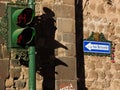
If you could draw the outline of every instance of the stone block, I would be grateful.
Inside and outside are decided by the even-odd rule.
[[[0,78],[0,90],[5,90],[5,79]]]
[[[75,34],[73,33],[63,33],[63,41],[66,42],[71,43],[75,43]]]
[[[119,80],[115,80],[111,82],[111,90],[120,90],[120,84]]]
[[[25,87],[26,83],[24,80],[16,80],[15,83],[15,87],[21,89]]]
[[[119,34],[120,32],[120,26],[116,26],[116,34]]]
[[[120,79],[120,72],[116,72],[114,75],[115,80],[116,79]]]
[[[114,5],[112,6],[107,6],[107,12],[109,13],[113,12],[111,13],[116,13],[116,6]]]
[[[16,67],[20,66],[20,61],[17,59],[12,59],[11,62],[14,67]]]
[[[106,71],[105,74],[106,74],[106,78],[110,79],[113,78],[113,74],[109,71]]]
[[[55,0],[43,0],[42,3],[50,3],[48,4],[52,3],[53,5],[54,1]]]
[[[87,80],[88,79],[89,81],[93,81],[98,79],[98,73],[96,71],[92,70],[90,70],[88,74]]]
[[[99,32],[100,32],[104,31],[104,25],[100,24],[99,26],[98,24],[98,28]]]
[[[89,30],[94,31],[95,29],[95,25],[93,23],[89,23],[91,24],[88,24],[88,28]]]
[[[120,51],[120,44],[117,44],[116,47],[116,51]]]
[[[58,25],[57,23],[58,27],[57,30],[58,28],[58,32],[67,32],[74,33],[75,32],[74,28],[75,30],[75,26],[74,22],[75,24],[74,20],[70,19],[67,19],[61,18],[57,20]]]
[[[89,37],[89,33],[90,33],[87,29],[87,32],[85,29],[84,33],[84,37],[83,35],[84,39],[87,39]]]
[[[61,48],[58,48],[57,50],[57,54],[56,52],[57,56],[64,57],[65,55],[65,49]]]
[[[71,0],[63,0],[63,4],[74,5],[75,1],[73,0],[69,1]]]
[[[20,77],[21,69],[22,68],[12,68],[10,71],[11,77],[15,79],[18,79]]]
[[[9,78],[8,80],[7,78],[5,84],[6,88],[9,88],[13,86],[14,84],[13,78]]]
[[[98,77],[101,79],[105,79],[106,75],[105,76],[105,72],[99,71],[98,72]]]
[[[111,66],[109,62],[104,63],[104,67],[103,65],[104,69],[105,70],[110,70],[111,68]]]
[[[9,58],[9,54],[7,50],[7,48],[5,44],[2,44],[5,42],[3,38],[0,38],[0,59]]]
[[[104,6],[103,2],[102,4],[98,5],[97,9],[98,13],[103,14],[105,14],[105,10],[103,4]]]
[[[60,57],[58,58],[61,62],[61,65],[56,66],[55,71],[59,74],[56,74],[56,80],[62,80],[60,79],[68,80],[72,80],[76,79],[76,59],[72,57],[71,58],[69,57],[70,58],[66,57]]]
[[[77,80],[56,80],[55,83],[55,90],[78,90],[77,87]]]
[[[55,13],[56,17],[57,17],[60,18],[58,17],[67,18],[73,18],[74,20],[75,16],[74,7],[73,6],[65,5],[55,5],[53,6],[53,10]]]
[[[104,88],[106,88],[110,87],[110,83],[112,83],[108,80],[106,80],[106,81],[102,83]]]
[[[6,88],[6,90],[14,90],[14,88]]]
[[[115,65],[114,63],[115,70],[118,70],[116,71],[120,70],[120,64],[116,63]]]
[[[5,10],[5,4],[4,3],[0,3],[0,17],[3,17],[5,13],[4,14]]]
[[[9,75],[9,60],[0,60],[0,78],[7,78]]]
[[[96,6],[96,4],[94,3],[90,3],[89,8],[90,6],[91,10],[95,10]]]
[[[91,70],[95,70],[95,64],[92,62],[88,62],[86,66],[86,67],[89,71],[89,68]]]
[[[76,53],[75,46],[74,44],[67,44],[64,46],[67,46],[68,50],[65,50],[65,56],[75,56]]]
[[[102,66],[103,66],[101,61],[99,61],[95,63],[95,68],[102,68]]]
[[[6,90],[14,90],[16,88],[6,88]]]
[[[91,81],[86,81],[86,85],[87,87],[91,87],[91,86],[93,82]]]

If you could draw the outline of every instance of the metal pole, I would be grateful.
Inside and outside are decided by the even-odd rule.
[[[30,46],[29,49],[29,53],[28,51],[29,57],[29,90],[36,90],[36,78],[35,65],[35,47],[34,46]],[[35,7],[34,2],[36,1],[32,0],[28,0],[28,4],[30,8],[32,8],[35,12]]]
[[[29,50],[28,55],[29,53],[29,90],[36,90],[36,78],[35,65],[35,47],[34,46],[30,46],[28,50]]]
[[[29,7],[33,9],[34,11],[35,9],[35,0],[28,0],[28,3]]]

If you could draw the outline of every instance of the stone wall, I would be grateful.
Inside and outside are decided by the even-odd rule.
[[[112,41],[115,45],[115,58],[114,56],[115,63],[111,62],[111,61],[110,57],[102,56],[104,57],[94,56],[90,56],[86,55],[84,56],[85,64],[86,86],[88,89],[89,90],[120,90],[120,54],[119,56],[120,50],[119,51],[120,41],[120,34],[119,36],[120,30],[119,31],[120,23],[120,16],[119,18],[120,10],[120,5],[119,7],[120,1],[118,0],[84,0],[83,5],[83,10],[84,22],[83,20],[84,27],[83,32],[84,30],[84,39],[89,37],[89,35],[93,32],[97,32],[101,33],[101,32],[105,35],[106,39]]]
[[[83,3],[83,25],[84,39],[88,38],[91,33],[94,32],[101,33],[101,32],[105,35],[106,39],[112,41],[115,45],[115,58],[114,56],[115,61],[116,62],[112,63],[110,57],[102,56],[104,57],[96,56],[84,55],[85,69],[85,84],[87,89],[90,90],[112,90],[117,89],[115,90],[120,90],[120,55],[119,57],[120,51],[119,47],[120,45],[120,37],[119,33],[120,33],[119,29],[120,27],[119,23],[120,19],[119,15],[120,13],[120,5],[119,7],[120,1],[118,0],[83,0],[82,5]],[[61,88],[60,85],[66,83],[64,80],[69,81],[71,86],[72,85],[75,89],[74,83],[76,83],[76,68],[75,64],[76,56],[75,58],[76,53],[75,46],[75,19],[74,0],[36,0],[35,9],[36,7],[36,15],[41,15],[43,12],[42,8],[45,6],[49,8],[54,11],[55,15],[57,29],[55,38],[61,43],[69,48],[67,50],[60,48],[55,50],[56,56],[58,58],[70,66],[72,67],[68,68],[60,66],[56,66],[56,70],[59,74],[60,75],[56,75],[56,86],[57,84],[56,90],[58,90]],[[9,78],[7,72],[6,75],[7,79],[5,83],[5,79],[0,79],[0,82],[2,86],[6,85],[6,90],[28,90],[28,70],[29,69],[24,66],[20,65],[20,63],[15,58],[15,53],[14,49],[11,53],[10,67],[9,72]],[[43,77],[36,73],[36,76],[37,90],[42,90],[42,83]],[[4,68],[8,73],[8,67]],[[1,60],[0,60],[2,63],[5,61]],[[3,14],[0,15],[3,16]],[[71,80],[68,79],[70,78]],[[2,89],[4,88],[3,86]]]

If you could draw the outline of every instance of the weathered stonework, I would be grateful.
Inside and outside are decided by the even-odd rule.
[[[84,39],[88,38],[91,33],[92,32],[96,32],[103,33],[107,39],[111,41],[116,44],[115,47],[115,63],[110,62],[110,57],[106,57],[106,56],[102,57],[98,56],[92,56],[84,55],[85,83],[86,88],[89,90],[120,90],[120,38],[120,16],[119,18],[120,12],[120,1],[118,0],[83,0],[82,4],[83,6],[83,33]],[[57,30],[55,36],[56,39],[61,43],[66,46],[67,46],[68,50],[61,48],[55,50],[56,56],[62,60],[63,62],[67,63],[68,66],[64,67],[60,66],[57,66],[56,70],[57,70],[59,74],[55,76],[57,80],[56,82],[58,85],[63,82],[68,83],[65,81],[59,79],[70,79],[68,78],[76,79],[75,75],[76,73],[75,68],[76,70],[76,64],[75,60],[76,54],[76,47],[75,42],[76,44],[75,31],[75,0],[34,0],[36,1],[35,8],[36,15],[41,15],[43,12],[42,8],[45,6],[49,8],[54,11],[55,15]],[[28,90],[29,86],[28,85],[28,80],[29,76],[28,71],[29,69],[25,67],[20,65],[19,61],[15,59],[15,52],[11,50],[10,70],[9,67],[9,59],[1,60],[5,58],[4,56],[6,56],[4,54],[0,54],[1,62],[0,69],[3,73],[0,73],[0,78],[5,78],[0,80],[1,85],[0,90],[2,90],[5,85],[6,89],[7,90],[18,90]],[[37,85],[36,86],[36,90],[42,90],[42,87],[43,77],[36,73],[36,81]],[[1,1],[0,2],[0,10],[1,12],[0,17],[4,15],[3,13],[4,11],[5,1],[8,2],[8,0],[3,0]],[[71,80],[71,84],[72,83],[77,81]],[[3,70],[2,67],[1,67],[4,63]],[[11,1],[15,3],[15,0]],[[7,57],[8,58],[9,54]],[[73,68],[68,68],[71,67]]]
[[[120,10],[118,9],[120,8],[119,3],[117,0],[112,1],[108,0],[96,0],[98,1],[89,0],[84,9],[83,15],[85,15],[82,17],[85,17],[83,22],[86,23],[83,25],[85,25],[83,30],[84,32],[84,38],[88,38],[91,32],[95,32],[104,33],[105,37],[109,40],[116,44],[115,49],[115,63],[113,63],[111,62],[109,57],[90,56],[89,57],[88,59],[86,55],[85,58],[85,66],[86,68],[85,71],[87,75],[86,80],[86,86],[88,89],[89,90],[114,90],[114,89],[118,90],[120,89],[119,86],[120,82],[119,73],[120,60],[119,55],[120,52],[119,47],[120,40],[119,35],[119,23],[120,19],[119,14],[118,14]],[[93,68],[93,65],[89,63],[93,63],[95,68]],[[90,72],[91,69],[95,71]],[[89,67],[88,69],[87,67],[88,65]],[[88,11],[89,13],[89,14],[87,13]],[[94,77],[91,76],[95,75],[94,76]],[[92,82],[89,81],[91,80]],[[84,8],[84,5],[83,6]]]

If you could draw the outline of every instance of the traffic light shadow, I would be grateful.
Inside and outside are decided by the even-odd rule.
[[[67,50],[68,48],[56,40],[54,39],[56,30],[58,28],[55,26],[55,22],[56,22],[54,18],[55,14],[53,11],[46,7],[43,7],[44,14],[43,12],[43,14],[39,16],[35,16],[31,24],[29,25],[35,28],[36,33],[35,38],[33,44],[35,41],[35,48],[37,53],[36,54],[35,61],[36,59],[36,72],[43,76],[43,81],[42,85],[43,90],[55,90],[55,74],[60,74],[56,72],[55,71],[55,67],[59,65],[64,65],[62,66],[68,67],[68,65],[55,57],[55,49],[59,48],[63,48]],[[21,64],[26,65],[24,66],[28,66],[28,62],[26,60],[26,62],[21,60]],[[31,45],[33,45],[32,43]]]
[[[34,23],[35,27],[34,25],[36,32],[35,43],[36,43],[35,45],[37,53],[36,56],[36,70],[39,74],[43,76],[43,80],[42,87],[43,85],[43,90],[55,90],[55,74],[60,74],[56,72],[55,71],[55,67],[59,65],[64,65],[62,66],[68,67],[68,65],[55,57],[55,49],[59,48],[63,48],[67,50],[68,48],[56,40],[54,39],[56,30],[58,28],[55,25],[56,22],[54,18],[55,14],[53,11],[46,7],[43,7],[43,9],[44,13],[40,16],[36,16],[34,20],[35,24]]]
[[[42,86],[43,90],[55,90],[55,74],[59,74],[59,73],[55,71],[55,67],[59,65],[61,65],[67,67],[68,67],[68,65],[62,61],[55,57],[54,49],[61,48],[59,47],[66,49],[68,48],[57,41],[55,40],[49,40],[49,42],[45,43],[44,47],[40,46],[42,47],[37,48],[36,61],[36,72],[43,76],[43,81]]]
[[[36,72],[43,76],[43,80],[42,87],[43,85],[43,90],[55,90],[55,74],[59,74],[59,73],[55,71],[55,67],[59,65],[61,65],[67,67],[68,67],[68,65],[57,58],[53,55],[54,56],[50,55],[49,57],[49,54],[45,54],[44,56],[42,55],[41,57],[40,52],[37,57],[36,55]]]

